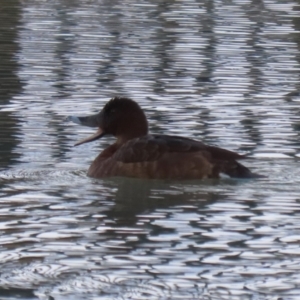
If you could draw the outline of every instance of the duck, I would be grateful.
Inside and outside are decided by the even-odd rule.
[[[208,145],[200,141],[185,137],[172,135],[156,134],[149,134],[148,123],[145,113],[137,102],[127,97],[114,97],[106,103],[100,112],[93,115],[80,117],[74,116],[69,116],[67,120],[72,121],[78,124],[91,127],[96,127],[97,131],[92,135],[76,143],[75,146],[101,139],[105,136],[111,135],[116,138],[115,142],[103,150],[96,158],[89,167],[87,175],[94,178],[121,177],[126,177],[146,179],[163,179],[190,180],[210,178],[219,179],[223,175],[235,178],[254,178],[261,177],[237,161],[245,158],[247,156],[212,145]]]

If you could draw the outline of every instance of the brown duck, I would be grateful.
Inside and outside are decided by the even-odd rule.
[[[92,127],[98,127],[97,132],[86,139],[80,141],[75,145],[78,145],[96,140],[106,135],[112,135],[116,138],[116,142],[101,152],[91,165],[88,171],[88,176],[98,178],[122,176],[129,177],[152,179],[190,179],[219,178],[222,173],[234,178],[253,178],[261,176],[251,172],[248,168],[236,161],[246,157],[234,152],[213,146],[207,145],[199,141],[179,136],[163,135],[150,135],[148,132],[148,125],[146,117],[143,111],[137,103],[130,99],[122,97],[115,97],[108,102],[98,114],[85,117],[67,117],[73,122]]]

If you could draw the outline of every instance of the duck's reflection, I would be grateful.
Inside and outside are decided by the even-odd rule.
[[[212,185],[219,184],[217,180],[211,180],[203,182],[199,181],[189,181],[183,182],[155,180],[148,180],[125,178],[116,178],[114,179],[110,179],[104,182],[118,187],[112,198],[115,204],[106,212],[109,219],[113,218],[119,225],[123,224],[132,225],[137,221],[139,214],[151,214],[153,211],[175,207],[194,205],[198,207],[204,207],[221,199],[225,200],[225,195],[213,192],[208,192],[201,188],[202,187],[207,184]]]

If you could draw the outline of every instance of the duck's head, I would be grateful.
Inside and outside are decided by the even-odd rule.
[[[89,116],[81,117],[69,116],[67,119],[79,124],[91,127],[98,127],[97,132],[91,136],[76,143],[75,146],[96,140],[106,135],[112,135],[116,137],[118,143],[123,143],[133,138],[145,135],[148,133],[148,126],[146,117],[143,111],[137,103],[129,98],[119,97],[115,97],[108,102],[98,114]]]

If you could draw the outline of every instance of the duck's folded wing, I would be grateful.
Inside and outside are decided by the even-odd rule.
[[[200,153],[208,160],[235,160],[245,158],[243,156],[231,151],[216,147],[206,145],[201,142],[186,138],[173,136],[161,135],[153,135],[151,136],[147,136],[129,141],[118,150],[115,154],[115,159],[120,162],[127,163],[154,161],[158,160],[169,153],[187,154],[190,153]]]

